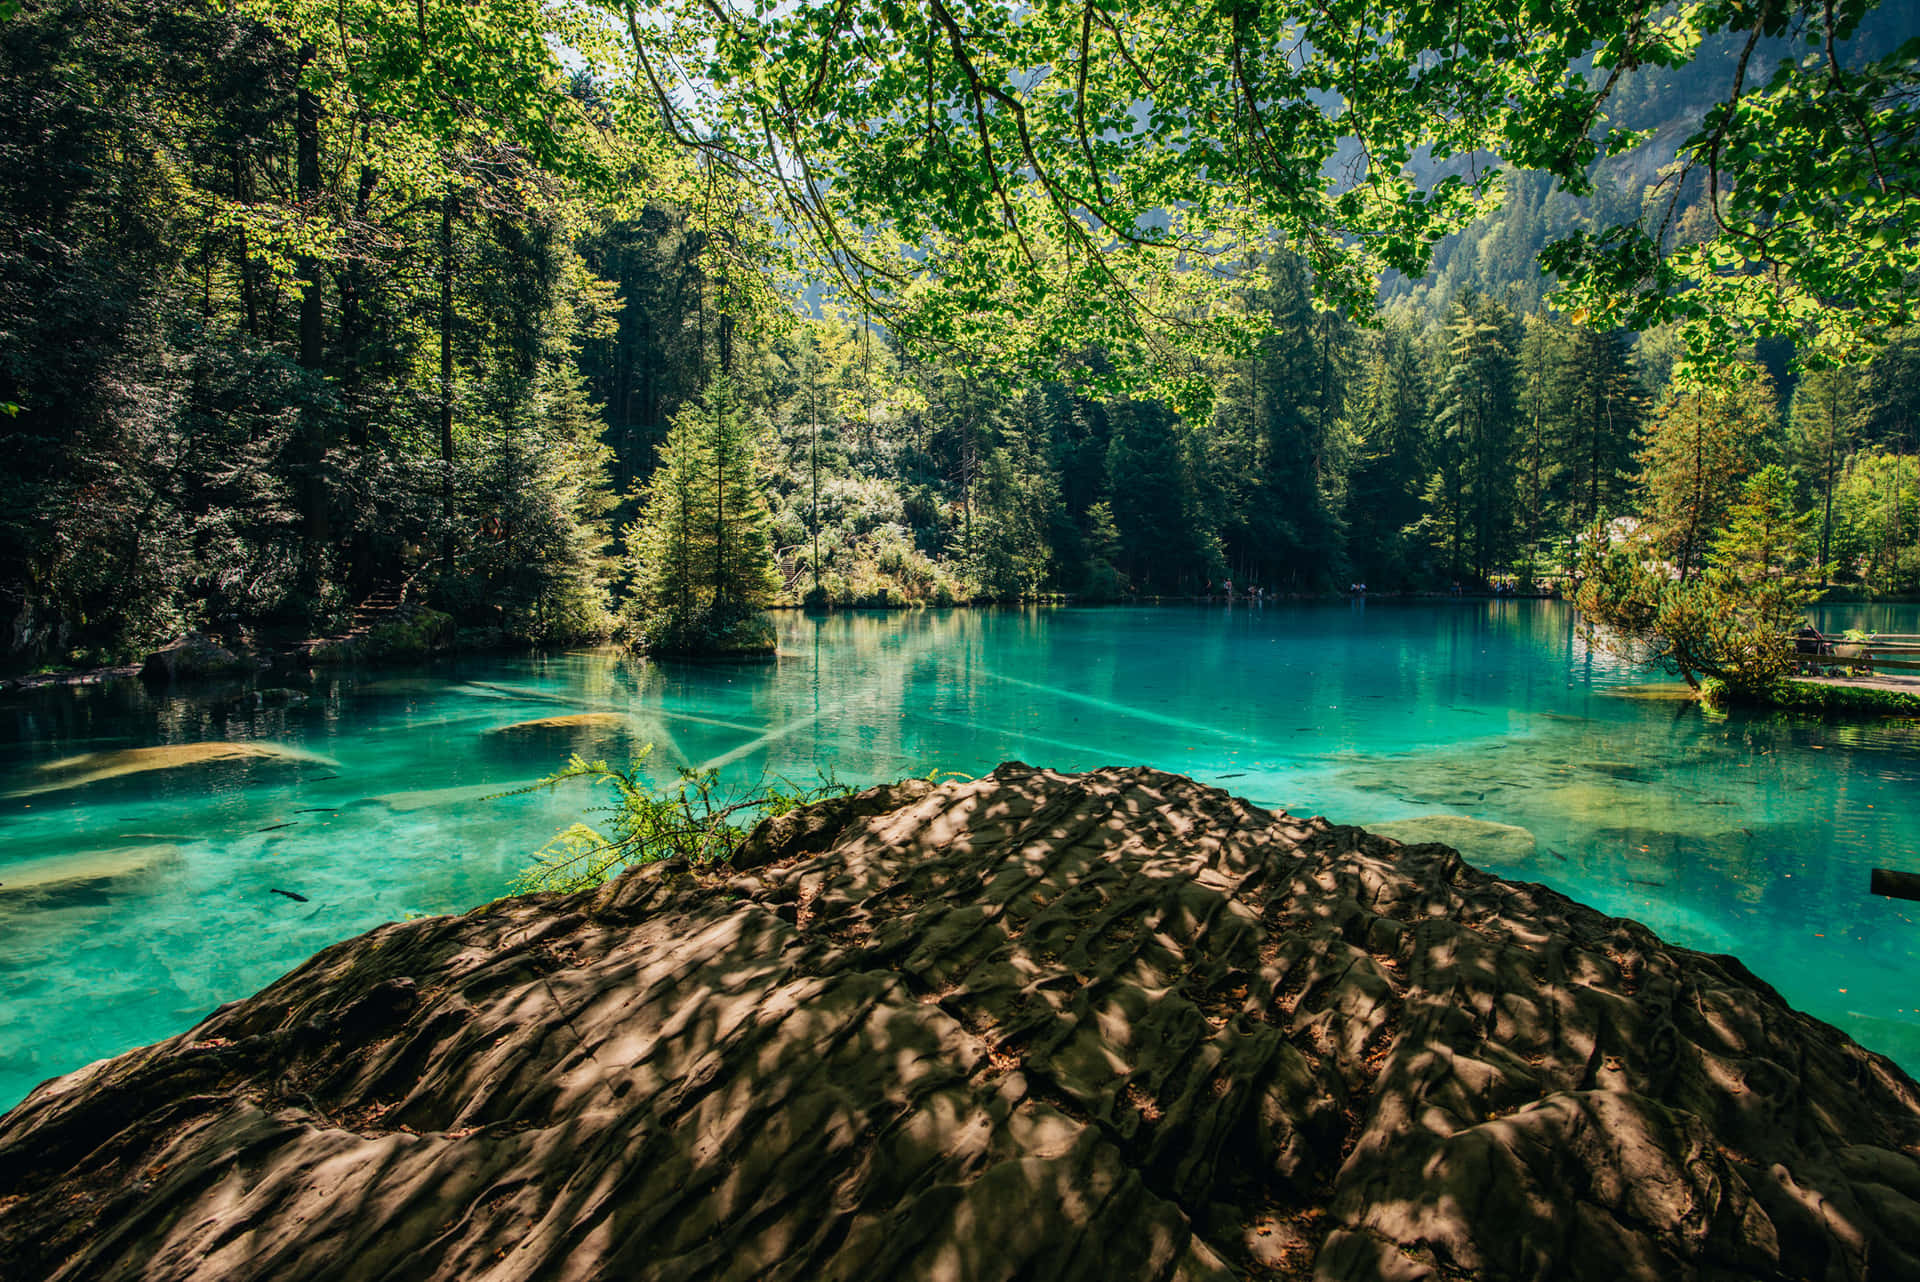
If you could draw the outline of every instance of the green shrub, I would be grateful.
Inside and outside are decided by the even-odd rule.
[[[1710,708],[1751,707],[1822,716],[1883,716],[1920,717],[1920,694],[1906,691],[1784,679],[1758,689],[1739,688],[1713,677],[1701,682],[1700,700]]]
[[[309,654],[309,662],[322,665],[391,660],[405,661],[425,658],[454,647],[458,633],[453,618],[446,613],[423,606],[413,606],[389,621],[375,626],[363,635],[328,640],[315,645]]]
[[[738,658],[773,655],[776,647],[776,633],[766,613],[754,608],[718,608],[708,605],[681,611],[667,609],[645,612],[636,622],[634,640],[647,654],[655,657]]]
[[[422,606],[408,615],[374,627],[369,631],[365,648],[367,657],[387,659],[423,658],[451,645],[456,632],[451,615]]]

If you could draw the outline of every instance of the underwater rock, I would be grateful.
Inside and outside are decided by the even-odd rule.
[[[1537,844],[1533,833],[1522,827],[1456,815],[1434,815],[1366,824],[1367,831],[1410,845],[1435,842],[1452,847],[1474,863],[1495,863],[1528,862],[1536,856]]]
[[[1547,890],[1486,875],[1441,845],[1402,846],[1359,829],[1267,812],[1181,777],[1135,768],[1066,776],[1009,764],[980,780],[873,790],[761,830],[730,869],[651,864],[593,892],[509,899],[463,915],[392,924],[328,949],[253,998],[224,1007],[188,1033],[46,1083],[0,1122],[0,1276],[41,1279],[606,1278],[1205,1280],[1287,1275],[1340,1282],[1428,1279],[1875,1279],[1920,1276],[1920,1088],[1893,1064],[1789,1006],[1733,959],[1692,952]]]
[[[86,753],[40,765],[37,770],[42,782],[3,795],[8,798],[28,797],[140,773],[235,760],[260,759],[337,766],[338,761],[300,749],[269,742],[239,742],[213,741]]]
[[[1700,691],[1684,682],[1655,682],[1598,688],[1595,693],[1602,697],[1649,702],[1692,702],[1700,699]]]
[[[413,697],[443,695],[461,688],[448,678],[407,677],[403,678],[385,678],[355,683],[346,687],[346,693],[357,696],[377,696],[381,697],[402,696]]]
[[[1639,763],[1615,761],[1586,761],[1578,764],[1581,770],[1629,783],[1654,783],[1658,781],[1649,776],[1646,766]]]
[[[1629,826],[1636,829],[1706,840],[1718,838],[1747,822],[1763,822],[1766,813],[1763,797],[1743,798],[1737,805],[1727,798],[1706,798],[1677,782],[1658,787],[1611,779],[1601,782],[1542,787],[1526,800],[1535,813],[1555,817],[1559,827],[1586,831]]]
[[[1335,779],[1343,788],[1380,794],[1408,804],[1494,814],[1518,820],[1550,841],[1567,840],[1563,834],[1624,825],[1706,839],[1768,821],[1766,795],[1758,789],[1706,793],[1681,778],[1669,777],[1655,784],[1650,776],[1634,777],[1638,768],[1625,763],[1558,757],[1549,744],[1525,755],[1467,748],[1403,756],[1344,768]]]

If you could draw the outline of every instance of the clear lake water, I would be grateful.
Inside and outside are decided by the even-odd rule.
[[[43,689],[0,699],[0,1110],[46,1078],[184,1030],[221,1003],[252,993],[323,947],[388,920],[468,909],[502,894],[541,844],[601,799],[584,786],[498,798],[557,769],[572,752],[620,760],[649,743],[648,774],[668,781],[679,766],[716,766],[730,788],[776,776],[864,784],[938,770],[979,775],[1008,758],[1069,770],[1138,763],[1189,774],[1266,806],[1451,840],[1490,872],[1545,884],[1695,948],[1735,954],[1794,1003],[1920,1073],[1920,905],[1868,894],[1871,866],[1920,870],[1920,723],[1705,714],[1670,682],[1583,647],[1564,604],[1474,600],[1412,603],[779,614],[779,661],[753,665],[652,664],[611,650],[451,660],[419,668],[340,672],[264,691],[217,687],[163,697],[134,682]],[[1827,607],[1821,625],[1920,633],[1920,606]]]

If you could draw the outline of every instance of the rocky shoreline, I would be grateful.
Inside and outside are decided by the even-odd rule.
[[[505,900],[467,914],[390,925],[330,948],[253,998],[224,1007],[188,1033],[46,1083],[0,1121],[0,1275],[9,1278],[892,1278],[1747,1279],[1920,1277],[1920,1087],[1895,1065],[1791,1007],[1732,958],[1692,952],[1542,888],[1477,872],[1451,849],[1265,811],[1182,777],[1138,768],[1064,776],[1011,763],[980,781],[877,789],[769,821],[724,871],[655,864],[590,893]]]

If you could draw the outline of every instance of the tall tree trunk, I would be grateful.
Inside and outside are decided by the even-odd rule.
[[[241,221],[237,229],[236,264],[245,315],[245,331],[249,338],[259,338],[258,302],[251,264],[250,245],[245,223]],[[237,204],[247,204],[250,190],[246,177],[243,159],[236,148],[233,160],[233,197]]]
[[[1679,582],[1684,585],[1689,581],[1707,497],[1708,481],[1704,474],[1704,428],[1696,425],[1696,451],[1693,470],[1693,481],[1687,535],[1682,550]]]
[[[726,449],[726,429],[723,417],[724,411],[720,405],[715,404],[714,452],[716,493],[714,568],[714,594],[713,599],[716,617],[724,618],[727,588],[725,569],[726,553],[725,499],[727,471],[729,464]]]
[[[1838,405],[1829,402],[1829,419],[1824,464],[1824,491],[1823,514],[1818,567],[1823,588],[1830,582],[1829,563],[1833,500],[1837,459],[1837,438],[1839,427]]]
[[[311,216],[320,191],[319,134],[319,103],[310,90],[302,87],[296,93],[297,178],[296,195],[303,212]],[[301,283],[298,336],[299,362],[306,369],[319,369],[322,361],[323,323],[321,268],[319,260],[311,255],[301,255],[298,262],[298,273]],[[303,47],[301,60],[303,67],[314,57],[311,45]]]
[[[813,547],[812,560],[813,595],[817,602],[821,591],[820,572],[820,533],[818,509],[819,495],[819,412],[818,368],[819,356],[816,346],[809,363],[811,402],[811,444],[810,448],[811,492],[810,520]]]
[[[359,409],[364,352],[369,330],[365,302],[368,286],[367,269],[358,256],[350,256],[337,273],[337,290],[340,302],[341,379],[348,443],[355,459],[364,457],[370,442],[366,414]],[[355,595],[363,595],[374,587],[372,528],[374,523],[364,514],[354,524],[348,557],[347,579]],[[380,174],[370,167],[363,167],[357,185],[355,204],[355,223],[364,225]]]
[[[1591,411],[1588,490],[1588,520],[1598,519],[1602,446],[1601,430],[1603,422],[1610,421],[1610,415],[1605,408],[1605,392],[1597,386]]]
[[[693,521],[691,485],[675,477],[681,509],[678,531],[680,545],[677,560],[681,572],[677,575],[679,588],[680,616],[684,620],[691,611],[691,590],[694,574],[692,537]],[[684,475],[690,482],[696,475],[690,463]]]
[[[322,470],[327,448],[326,415],[316,407],[309,407],[304,431],[302,501],[306,570],[311,586],[317,585],[328,537],[328,498]],[[321,179],[319,155],[320,105],[313,93],[303,85],[296,91],[295,116],[296,150],[296,199],[303,213],[311,217],[319,200]],[[323,312],[321,263],[314,255],[300,255],[296,267],[301,284],[298,327],[298,361],[302,368],[317,374],[323,365]],[[315,47],[308,43],[300,48],[298,59],[302,73],[316,55]]]
[[[453,231],[457,197],[450,183],[441,198],[439,355],[440,360],[439,413],[439,441],[442,476],[442,561],[445,572],[451,575],[454,559],[454,447],[453,430],[454,396],[453,369],[454,282]]]
[[[1542,418],[1539,406],[1539,395],[1534,397],[1529,446],[1529,503],[1527,544],[1524,559],[1529,578],[1528,587],[1532,587],[1534,560],[1539,544],[1539,534],[1542,512],[1542,457],[1545,447]]]

